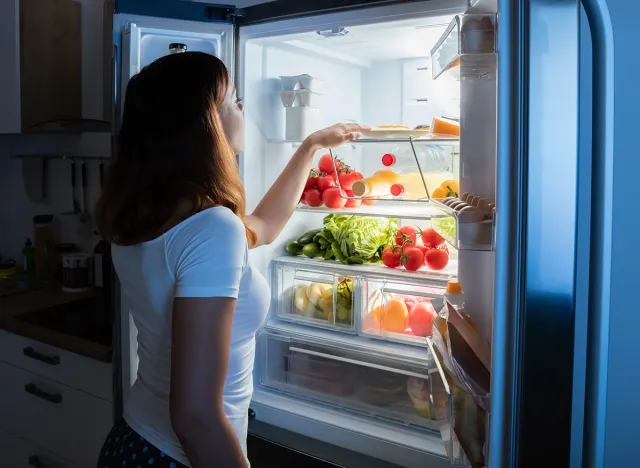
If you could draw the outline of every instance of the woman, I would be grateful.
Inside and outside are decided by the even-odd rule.
[[[111,167],[97,209],[98,226],[103,237],[111,242],[114,265],[138,331],[139,375],[125,403],[124,420],[110,431],[100,456],[98,467],[146,466],[163,467],[246,467],[248,410],[253,388],[252,375],[255,347],[255,333],[267,315],[269,294],[266,279],[248,263],[248,250],[273,242],[285,226],[301,196],[316,150],[335,147],[359,137],[363,127],[354,124],[336,125],[307,137],[253,213],[245,216],[245,195],[235,157],[243,148],[243,108],[222,62],[213,56],[195,52],[162,57],[132,78],[127,89],[117,156]]]

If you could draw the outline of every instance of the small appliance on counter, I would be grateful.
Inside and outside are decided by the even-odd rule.
[[[94,282],[93,257],[87,253],[67,253],[62,256],[62,290],[66,292],[80,292],[88,290],[92,287]]]

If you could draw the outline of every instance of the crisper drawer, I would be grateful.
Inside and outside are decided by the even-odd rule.
[[[360,282],[359,277],[333,271],[329,268],[302,262],[295,264],[280,262],[276,260],[273,264],[274,285],[273,290],[276,314],[279,319],[292,322],[301,323],[324,328],[331,328],[343,332],[356,333],[354,309],[357,305],[355,300],[360,290]]]
[[[433,319],[443,306],[443,300],[447,285],[442,281],[432,281],[428,283],[420,283],[409,280],[384,279],[370,278],[363,282],[362,290],[360,327],[362,334],[380,339],[410,343],[423,346],[427,345],[426,338],[431,336]]]
[[[0,430],[0,467],[7,468],[79,468],[78,466],[54,454],[25,439],[16,436],[7,432]]]
[[[112,405],[108,402],[6,363],[0,362],[0,382],[2,382],[2,399],[0,399],[0,427],[22,437],[26,438],[58,455],[84,467],[95,467],[104,439],[112,426]]]
[[[369,416],[423,429],[436,428],[428,392],[428,350],[424,352],[425,359],[414,364],[384,357],[373,349],[361,350],[341,344],[305,336],[287,335],[275,330],[265,330],[258,335],[259,356],[261,360],[258,364],[260,387],[283,392],[300,398],[331,405],[338,408],[352,411]]]
[[[83,356],[18,335],[0,330],[0,361],[4,361],[99,397],[108,400],[112,399],[112,365],[96,361]]]

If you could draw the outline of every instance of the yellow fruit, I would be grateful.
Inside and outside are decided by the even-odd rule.
[[[382,310],[382,316],[381,325],[383,330],[396,333],[403,333],[407,327],[408,311],[405,303],[401,298],[393,297],[387,301]]]
[[[441,187],[439,187],[434,190],[431,197],[437,200],[441,200],[447,197],[449,192],[449,190],[445,188]]]

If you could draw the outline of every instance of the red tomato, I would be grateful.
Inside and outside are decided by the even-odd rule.
[[[363,198],[362,200],[362,204],[369,206],[372,206],[376,204],[377,203],[377,199],[371,198]]]
[[[322,194],[322,202],[329,208],[336,209],[344,207],[346,203],[346,199],[341,197],[340,190],[336,187],[332,187],[325,190]]]
[[[336,187],[335,175],[331,174],[325,174],[327,175],[322,175],[318,177],[318,183],[317,181],[318,189],[322,192],[323,192],[329,188],[334,187]]]
[[[382,257],[382,261],[385,266],[392,268],[396,268],[400,266],[401,248],[397,246],[388,246],[383,250]]]
[[[432,228],[428,228],[421,233],[422,240],[425,246],[431,248],[439,247],[441,245],[445,243],[445,239]]]
[[[403,249],[403,253],[401,257],[401,264],[409,271],[416,271],[424,265],[424,254],[418,249],[414,247]]]
[[[347,167],[342,167],[338,174],[338,178],[342,189],[351,190],[354,182],[363,178],[362,174],[358,173],[359,172],[354,171]]]
[[[417,243],[417,232],[416,228],[409,226],[404,226],[398,230],[396,236],[396,244],[401,246],[405,245],[406,246],[415,246]]]
[[[319,160],[318,167],[319,171],[329,174],[334,174],[336,167],[340,168],[340,163],[337,161],[335,161],[335,166],[330,154],[323,154]]]
[[[414,335],[424,337],[432,335],[432,323],[437,314],[430,301],[416,303],[409,311],[408,320],[409,325],[412,330]]]
[[[362,199],[356,198],[352,198],[354,199],[348,199],[346,202],[345,207],[350,208],[356,208],[360,206],[362,202]],[[354,197],[354,193],[350,190],[346,190],[346,195],[349,197]]]
[[[311,188],[319,188],[317,187],[318,179],[318,171],[314,169],[312,169],[309,174],[307,181],[305,185],[305,190]]]
[[[425,256],[425,263],[429,269],[438,271],[443,269],[447,266],[449,258],[448,254],[445,250],[441,249],[429,249]]]
[[[421,244],[419,244],[414,247],[417,248],[425,255],[426,255],[426,253],[429,249],[429,248]]]
[[[311,207],[317,207],[321,206],[323,202],[321,193],[319,190],[311,188],[304,191],[303,196],[303,203]]]

